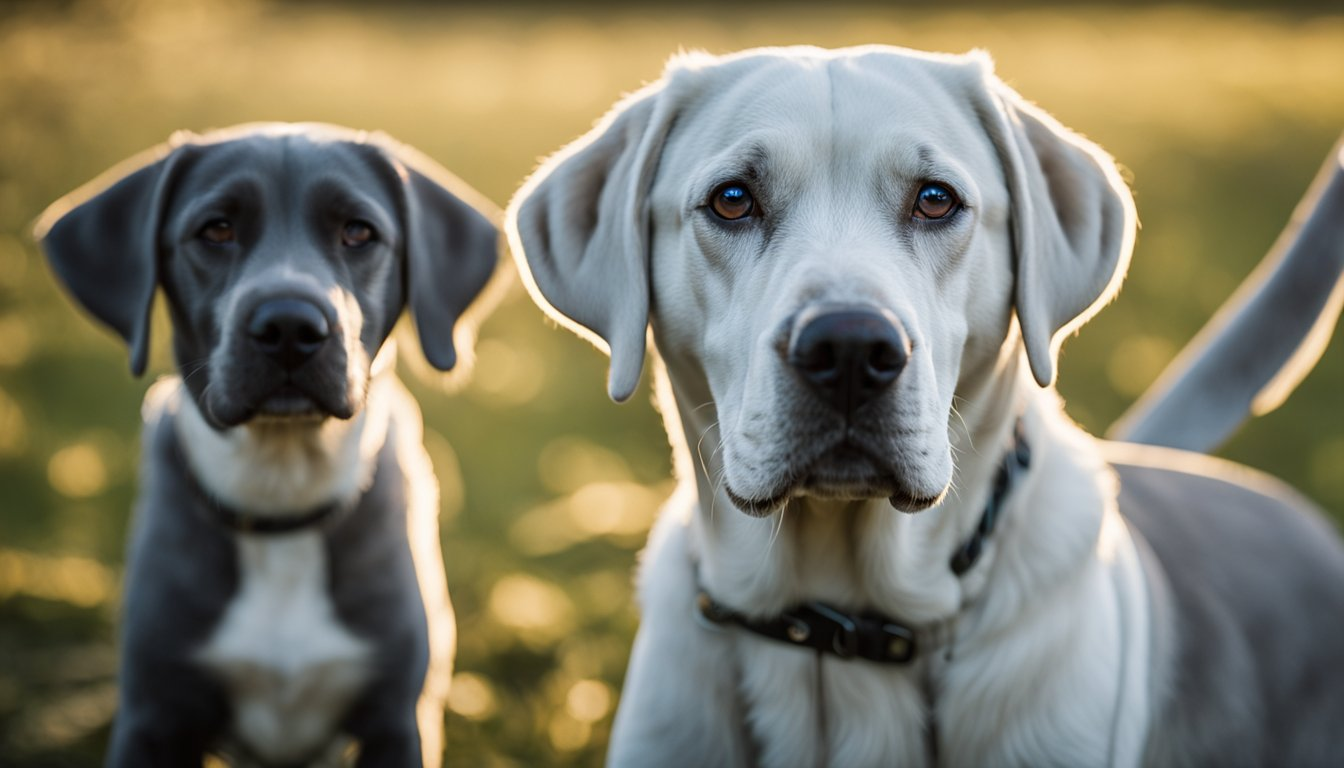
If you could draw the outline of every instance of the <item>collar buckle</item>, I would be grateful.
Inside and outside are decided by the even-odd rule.
[[[854,619],[842,612],[819,602],[806,603],[804,609],[811,613],[828,627],[830,636],[829,646],[831,651],[841,658],[852,658],[858,651],[858,641],[859,629]]]

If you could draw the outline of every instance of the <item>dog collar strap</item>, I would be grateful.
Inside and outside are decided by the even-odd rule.
[[[209,512],[212,519],[223,527],[239,533],[263,535],[288,533],[312,526],[317,526],[349,503],[341,501],[332,501],[304,511],[278,514],[260,514],[237,509],[220,501],[217,497],[204,487],[191,469],[183,454],[176,451],[175,455],[180,464],[179,469],[183,474],[195,495]]]
[[[860,658],[878,663],[905,664],[915,657],[917,644],[914,630],[880,615],[871,613],[859,614],[848,613],[819,602],[809,602],[790,608],[775,618],[759,620],[741,614],[713,600],[705,591],[701,590],[697,598],[697,607],[704,618],[715,624],[734,624],[765,637],[845,658]]]
[[[962,576],[974,566],[983,552],[985,543],[997,524],[1004,502],[1018,479],[1030,466],[1031,452],[1025,438],[1022,420],[1018,418],[1013,433],[1013,445],[1005,454],[996,473],[990,497],[975,529],[950,558],[949,566],[955,575]]]
[[[217,520],[226,527],[240,533],[253,534],[283,534],[318,525],[341,507],[341,503],[331,502],[298,514],[266,515],[240,511],[224,505],[213,499],[208,499],[207,504]]]

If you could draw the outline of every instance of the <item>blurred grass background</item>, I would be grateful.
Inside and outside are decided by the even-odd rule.
[[[199,130],[253,120],[317,120],[383,130],[420,148],[502,205],[537,161],[586,129],[620,94],[658,76],[664,57],[681,47],[721,52],[764,44],[879,42],[942,50],[989,49],[1006,81],[1114,153],[1130,174],[1144,225],[1122,297],[1066,346],[1060,384],[1074,418],[1099,433],[1135,398],[1264,254],[1344,124],[1344,16],[1306,8],[1120,6],[1065,10],[1060,6],[1006,10],[990,4],[933,12],[889,5],[739,7],[596,4],[591,6],[271,3],[255,0],[0,2],[0,765],[81,766],[98,764],[115,703],[114,625],[125,528],[134,490],[139,400],[148,382],[129,377],[124,350],[60,296],[27,231],[43,206],[114,163],[186,127]],[[621,408],[605,400],[605,359],[568,334],[550,327],[516,289],[482,330],[475,377],[451,398],[412,378],[426,415],[428,444],[443,486],[444,548],[461,639],[448,733],[450,765],[595,765],[602,753],[637,617],[630,597],[630,569],[658,504],[671,490],[667,444],[646,392]],[[1223,455],[1282,476],[1338,517],[1344,506],[1344,351],[1337,337],[1318,368],[1283,409],[1244,428]],[[152,365],[156,374],[171,371],[167,328],[159,312]]]

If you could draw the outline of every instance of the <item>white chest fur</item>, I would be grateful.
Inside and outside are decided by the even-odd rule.
[[[328,592],[325,544],[317,531],[263,537],[244,535],[239,537],[240,588],[198,658],[222,678],[229,692],[234,712],[233,735],[247,750],[269,762],[290,763],[311,758],[334,738],[342,713],[367,679],[369,647],[339,623]]]

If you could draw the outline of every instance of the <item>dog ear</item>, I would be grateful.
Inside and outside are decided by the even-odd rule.
[[[1052,385],[1059,349],[1065,339],[1115,295],[1127,268],[1135,238],[1136,220],[1133,198],[1110,156],[1098,146],[1067,129],[1042,110],[1030,104],[986,70],[984,82],[989,96],[982,116],[1002,162],[1010,194],[1015,263],[1015,307],[1032,372],[1041,387]]]
[[[494,205],[422,153],[380,134],[372,140],[391,160],[401,179],[404,196],[407,300],[426,361],[442,372],[452,369],[458,361],[457,344],[469,347],[473,330],[470,323],[459,322],[489,281],[499,261],[499,214]]]
[[[628,400],[638,383],[643,366],[650,301],[647,197],[674,113],[660,81],[624,99],[588,133],[546,161],[515,195],[506,216],[509,238],[523,279],[534,299],[554,319],[609,353],[611,361],[607,392],[617,402]]]
[[[129,159],[51,205],[40,218],[33,233],[41,245],[55,274],[75,300],[97,319],[118,333],[129,346],[131,372],[138,377],[144,372],[148,358],[150,316],[156,289],[162,219],[182,153],[167,143]]]

